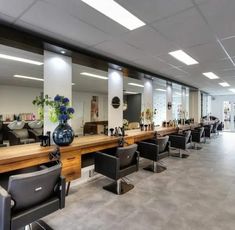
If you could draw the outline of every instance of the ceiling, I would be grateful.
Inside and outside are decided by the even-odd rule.
[[[218,85],[219,82],[226,81],[235,89],[235,13],[234,15],[235,4],[235,0],[138,0],[115,0],[146,23],[146,25],[136,30],[130,31],[101,14],[79,0],[10,0],[0,0],[0,18],[3,20],[15,25],[50,36],[55,37],[61,40],[116,59],[171,78],[194,86],[213,95],[219,95],[232,94],[228,89]],[[177,49],[182,49],[198,61],[200,65],[187,66],[173,58],[168,53]],[[202,75],[203,72],[213,72],[221,78],[218,80],[209,80]]]

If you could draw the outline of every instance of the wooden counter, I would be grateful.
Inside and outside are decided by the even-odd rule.
[[[81,177],[81,155],[98,151],[118,146],[118,144],[120,137],[111,137],[103,135],[96,135],[92,136],[88,136],[75,138],[73,142],[70,146],[60,147],[61,157],[62,166],[63,166],[62,172],[68,182]],[[41,147],[38,142],[32,144],[20,145],[16,146],[6,147],[0,148],[0,173],[2,173],[24,168],[41,164],[49,162],[49,155],[55,148],[55,146],[45,147]],[[126,132],[125,140],[128,144],[132,144],[136,142],[148,139],[153,138],[156,132],[161,135],[165,135],[177,132],[177,128],[156,128],[156,131],[147,131],[131,130]]]

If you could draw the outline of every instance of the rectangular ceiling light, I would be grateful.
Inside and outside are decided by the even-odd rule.
[[[231,92],[235,93],[235,89],[233,88],[229,89]]]
[[[128,83],[128,85],[139,87],[142,87],[143,89],[144,85],[133,83]]]
[[[91,77],[101,79],[106,80],[109,78],[104,76],[103,76],[90,73],[86,72],[81,72],[83,73],[79,73],[82,75]]]
[[[231,85],[226,82],[220,82],[222,83],[218,83],[223,87],[229,87]]]
[[[15,75],[12,77],[25,79],[32,80],[40,81],[44,82],[44,79],[40,78],[33,77],[29,76],[17,75]],[[74,83],[72,83],[72,86],[76,84]]]
[[[165,92],[167,91],[164,89],[158,88],[154,90]]]
[[[96,0],[82,0],[82,2],[83,2],[95,9],[106,16],[125,27],[130,30],[133,30],[143,26],[146,25],[146,24],[131,13],[119,4],[113,0],[100,0],[102,1]]]
[[[194,59],[182,50],[178,50],[176,51],[170,52],[169,54],[178,60],[182,62],[187,65],[191,65],[198,64],[200,63]]]
[[[212,72],[207,72],[203,73],[203,75],[210,79],[219,79],[219,77],[215,74]]]
[[[124,91],[124,94],[139,94],[136,92],[128,91]]]
[[[33,77],[29,76],[18,75],[14,75],[15,78],[19,78],[33,80],[40,81],[44,81],[44,79],[40,78]]]
[[[21,62],[22,62],[30,64],[39,65],[43,65],[43,63],[41,62],[36,61],[28,59],[18,57],[2,54],[0,54],[0,58],[10,60]]]

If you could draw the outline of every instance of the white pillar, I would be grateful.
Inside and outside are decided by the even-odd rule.
[[[168,82],[167,81],[166,92],[167,103],[166,108],[166,121],[172,120],[172,93],[173,95],[172,88],[172,83]],[[167,107],[170,105],[171,105],[171,108]]]
[[[123,125],[123,73],[120,71],[109,68],[108,73],[108,129],[118,127],[122,127]],[[118,108],[114,108],[112,105],[112,100],[114,97],[118,97],[120,100],[120,105]],[[110,130],[109,133],[110,135]]]
[[[44,95],[48,95],[52,100],[58,94],[62,96],[68,97],[71,102],[72,96],[72,59],[69,57],[44,50]],[[45,133],[50,130],[52,133],[58,124],[59,123],[52,123],[49,119],[49,112],[48,114],[49,108],[45,106],[44,117],[44,133]]]
[[[189,102],[189,116],[190,118],[194,118],[195,123],[196,122],[200,122],[201,116],[201,94],[199,90],[195,91],[191,91],[189,97],[190,95]]]

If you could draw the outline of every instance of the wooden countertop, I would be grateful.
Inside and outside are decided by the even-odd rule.
[[[1,171],[1,165],[11,164],[12,163],[25,161],[31,159],[38,159],[38,158],[48,156],[48,154],[54,150],[56,146],[54,145],[47,147],[41,147],[39,143],[34,143],[32,144],[20,145],[0,148],[0,173]],[[118,141],[121,137],[114,137],[102,135],[95,135],[93,136],[84,136],[75,138],[73,142],[70,146],[60,147],[60,150],[62,155],[69,152],[78,152],[78,154],[84,154],[101,150],[102,149],[113,147],[118,147]],[[178,128],[168,127],[170,128],[158,127],[154,131],[150,131],[130,130],[126,131],[127,136],[125,136],[125,141],[130,144],[143,140],[148,139],[154,137],[155,133],[164,135],[176,132]]]

